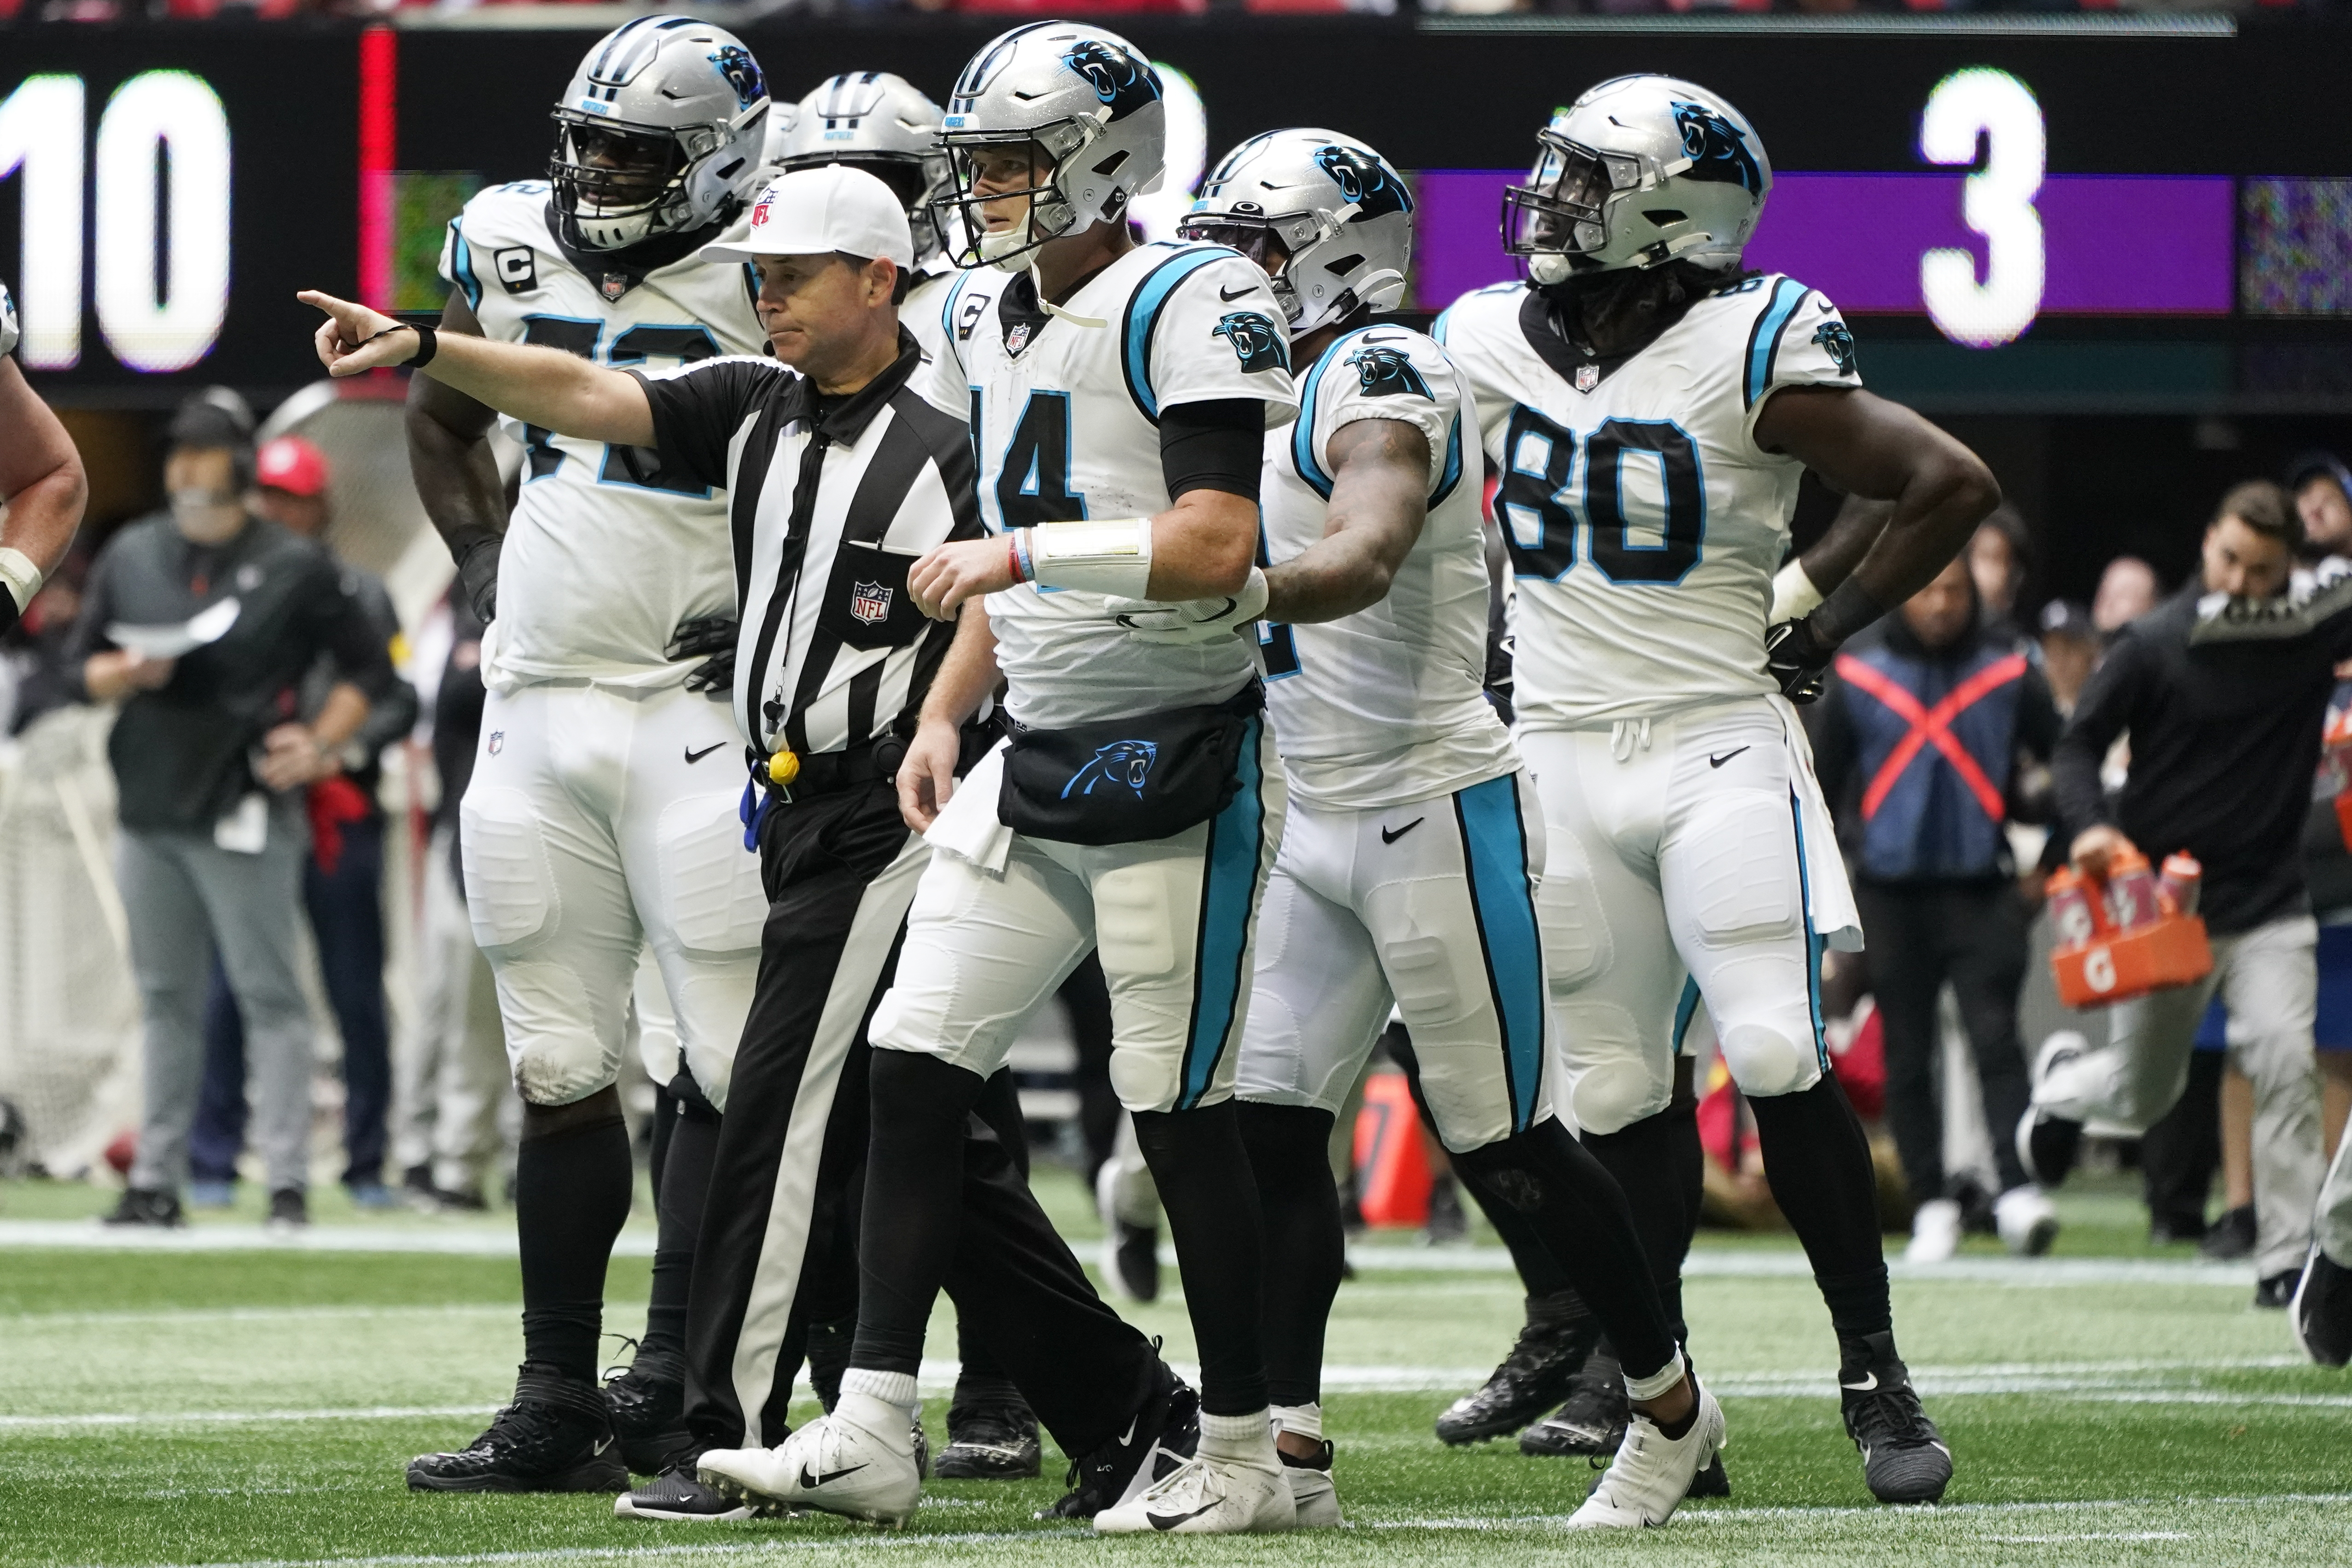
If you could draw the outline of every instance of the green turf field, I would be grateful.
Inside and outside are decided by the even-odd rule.
[[[1696,1355],[1729,1414],[1731,1500],[1687,1508],[1667,1530],[1597,1541],[1559,1529],[1591,1479],[1583,1463],[1526,1458],[1508,1442],[1446,1451],[1429,1435],[1432,1417],[1497,1358],[1518,1323],[1516,1285],[1491,1252],[1383,1245],[1340,1294],[1331,1336],[1327,1407],[1348,1531],[1252,1540],[1106,1542],[1029,1518],[1058,1494],[1059,1461],[1037,1483],[935,1483],[910,1531],[889,1534],[831,1520],[658,1528],[614,1521],[608,1499],[410,1496],[400,1467],[413,1452],[463,1444],[509,1390],[518,1347],[516,1265],[496,1250],[503,1219],[451,1223],[356,1217],[322,1197],[320,1239],[480,1250],[122,1249],[70,1246],[105,1197],[89,1188],[0,1186],[0,1561],[13,1568],[184,1563],[576,1564],[636,1559],[982,1563],[1385,1561],[1500,1564],[1622,1556],[1681,1563],[2047,1563],[2352,1561],[2352,1380],[2304,1364],[2279,1313],[2252,1310],[2246,1271],[2204,1269],[2186,1248],[2150,1252],[2121,1189],[2069,1196],[2060,1255],[2041,1268],[2015,1265],[1981,1242],[1937,1276],[1900,1278],[1895,1298],[1903,1346],[1955,1452],[1958,1477],[1944,1507],[1896,1511],[1872,1505],[1836,1417],[1830,1339],[1819,1301],[1786,1239],[1702,1238],[1688,1296]],[[635,1327],[648,1280],[643,1255],[614,1261],[609,1327]],[[1181,1363],[1191,1353],[1180,1295],[1133,1313]],[[1092,1233],[1075,1179],[1041,1169],[1040,1186],[1076,1238]],[[196,1239],[243,1239],[255,1226],[249,1212],[200,1225]]]

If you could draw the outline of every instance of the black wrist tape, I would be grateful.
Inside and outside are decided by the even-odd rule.
[[[409,368],[422,368],[430,362],[437,350],[437,335],[435,327],[418,324],[413,329],[420,335],[418,350],[403,364]]]
[[[1834,650],[1854,635],[1885,616],[1886,610],[1853,576],[1849,576],[1804,620],[1803,624],[1815,642],[1825,650]]]

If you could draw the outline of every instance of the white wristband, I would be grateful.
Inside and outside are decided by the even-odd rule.
[[[44,574],[29,557],[13,548],[0,546],[0,582],[6,585],[20,612],[27,607],[44,582]]]
[[[1773,579],[1773,600],[1767,624],[1775,625],[1807,615],[1822,602],[1823,596],[1805,572],[1801,559],[1791,559]]]
[[[1145,598],[1151,563],[1151,519],[1146,517],[1112,519],[1048,523],[1028,528],[1028,563],[1034,581],[1041,586],[1135,598]]]

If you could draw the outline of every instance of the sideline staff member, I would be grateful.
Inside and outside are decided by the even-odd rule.
[[[902,822],[892,779],[953,628],[925,618],[906,591],[906,569],[927,549],[981,533],[968,433],[908,385],[924,359],[893,303],[914,251],[903,205],[877,178],[831,165],[782,175],[761,195],[741,245],[706,247],[705,260],[757,262],[762,278],[758,308],[778,361],[720,357],[653,375],[606,370],[559,350],[432,333],[317,292],[301,296],[332,318],[317,337],[321,360],[337,376],[406,363],[515,418],[587,439],[653,447],[697,480],[730,490],[741,628],[734,659],[736,719],[752,747],[758,811],[747,811],[771,900],[759,979],[717,1152],[688,1311],[688,1446],[656,1482],[620,1500],[624,1517],[743,1518],[748,1511],[698,1481],[701,1449],[781,1442],[792,1375],[818,1296],[856,1300],[838,1275],[855,1239],[866,1131],[866,1015],[890,981],[898,935],[930,849]],[[950,1291],[966,1321],[1085,1472],[1080,1490],[1118,1495],[1137,1461],[1171,1415],[1177,1385],[1141,1335],[1103,1306],[1030,1193],[1016,1159],[1018,1108],[1005,1092],[1002,1137],[966,1124],[962,1246]],[[985,744],[968,733],[967,760]]]
[[[203,1063],[202,1010],[215,943],[246,1028],[254,1091],[253,1140],[265,1160],[272,1227],[306,1224],[313,1029],[297,977],[295,915],[309,843],[305,787],[337,771],[336,755],[396,682],[385,642],[326,550],[248,510],[255,473],[249,416],[234,395],[216,390],[189,400],[173,419],[163,472],[170,511],[126,526],[94,563],[69,652],[94,703],[124,703],[109,741],[122,829],[118,870],[145,1019],[144,1116],[129,1184],[110,1223],[175,1226]],[[186,628],[176,657],[115,644],[117,627]],[[299,721],[299,695],[307,672],[325,654],[338,675],[311,722]]]

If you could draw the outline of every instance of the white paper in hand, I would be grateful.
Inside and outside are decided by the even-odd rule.
[[[241,610],[240,601],[233,597],[222,600],[184,622],[145,625],[115,622],[109,625],[105,634],[119,647],[147,658],[161,659],[177,658],[196,648],[219,641],[234,625]]]

